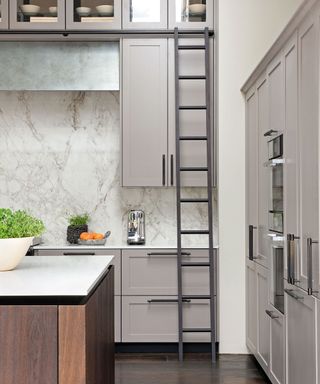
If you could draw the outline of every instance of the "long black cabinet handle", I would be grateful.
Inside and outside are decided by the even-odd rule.
[[[257,228],[252,225],[249,225],[249,260],[253,261],[255,258],[253,254],[254,253],[253,246],[253,230]]]
[[[318,241],[315,241],[311,238],[307,238],[307,259],[308,287],[307,292],[308,290],[308,295],[312,295],[314,293],[313,290],[313,244],[318,244]]]
[[[173,154],[171,154],[170,163],[170,170],[171,181],[170,183],[172,187],[174,184],[174,158]]]
[[[164,153],[162,156],[162,185],[165,186],[166,184],[166,156]]]
[[[151,299],[147,301],[149,302],[148,303],[152,304],[153,303],[178,303],[178,299]],[[182,302],[187,303],[191,303],[191,300],[189,299],[182,299]]]
[[[72,252],[66,252],[62,254],[65,256],[94,256],[95,254],[94,252],[90,253],[73,252]]]
[[[168,252],[170,253],[164,252],[151,252],[146,254],[149,256],[176,256],[177,254],[177,252]],[[182,252],[181,255],[184,256],[191,256],[191,253],[189,252]]]
[[[300,296],[294,293],[293,290],[285,289],[285,293],[289,294],[288,295],[296,300],[303,301],[304,299],[304,297],[302,296]]]

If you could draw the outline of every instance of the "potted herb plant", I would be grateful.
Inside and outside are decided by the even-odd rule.
[[[89,219],[90,219],[88,214],[85,214],[81,215],[73,215],[69,217],[68,222],[69,220],[69,225],[67,229],[67,241],[72,244],[77,244],[80,237],[81,233],[86,232],[88,232],[88,225]]]
[[[8,271],[14,269],[21,261],[27,252],[32,243],[34,237],[40,236],[44,232],[45,227],[42,221],[34,217],[30,216],[27,212],[22,210],[14,211],[10,209],[0,208],[0,271]]]

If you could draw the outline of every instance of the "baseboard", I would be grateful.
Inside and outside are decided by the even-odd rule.
[[[116,343],[115,349],[117,353],[178,353],[178,343]],[[211,353],[211,343],[184,343],[184,351],[187,353]],[[216,348],[217,354],[219,351],[219,343],[216,343]]]

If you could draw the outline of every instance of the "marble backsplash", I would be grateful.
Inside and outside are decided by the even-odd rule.
[[[46,227],[46,232],[43,237],[46,245],[62,245],[66,243],[67,216],[70,214],[88,212],[91,216],[90,229],[97,231],[112,230],[109,245],[120,245],[126,243],[127,212],[131,209],[143,209],[146,215],[146,235],[147,245],[164,246],[176,246],[175,188],[121,188],[120,183],[120,115],[119,92],[10,92],[2,91],[0,95],[0,206],[16,209],[25,209],[44,220]],[[184,209],[183,222],[185,228],[207,228],[206,206],[195,205]],[[206,237],[190,238],[184,240],[184,246],[201,246],[207,243]],[[195,197],[203,196],[207,190],[199,188],[184,189],[184,194]],[[217,234],[217,221],[215,216],[214,224]]]

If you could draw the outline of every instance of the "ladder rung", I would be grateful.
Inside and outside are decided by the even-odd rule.
[[[182,203],[208,203],[209,201],[209,199],[205,198],[194,198],[192,199],[184,198],[179,201]]]
[[[185,333],[210,333],[212,332],[210,328],[184,328],[183,331]]]
[[[179,106],[179,109],[182,110],[205,110],[208,108],[205,106]]]
[[[204,75],[181,75],[183,76],[179,76],[179,80],[206,80],[206,76]]]
[[[181,45],[177,47],[180,49],[178,50],[205,50],[205,45]]]
[[[184,262],[180,264],[182,265],[180,266],[185,267],[210,267],[210,263],[206,262]]]
[[[209,230],[181,230],[181,234],[184,235],[207,235],[209,234]]]
[[[182,141],[205,141],[207,140],[207,136],[181,136],[180,139]]]
[[[182,298],[184,300],[195,300],[193,299],[200,300],[206,300],[211,299],[211,296],[209,295],[183,295]]]
[[[194,172],[192,171],[199,172],[204,172],[208,171],[208,167],[181,167],[180,170],[182,172],[189,172],[187,171]]]

